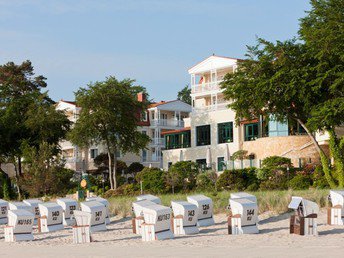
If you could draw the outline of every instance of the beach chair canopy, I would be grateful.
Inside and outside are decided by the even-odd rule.
[[[149,194],[147,194],[138,196],[137,197],[138,202],[140,200],[148,200],[157,204],[161,204],[161,201],[159,197]]]
[[[300,215],[305,217],[311,214],[318,214],[319,210],[319,206],[314,202],[304,199],[301,197],[297,197],[293,196],[291,201],[289,205],[288,204],[288,208],[293,209],[296,211],[298,211]]]

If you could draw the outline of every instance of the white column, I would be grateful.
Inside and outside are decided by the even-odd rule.
[[[178,126],[181,126],[181,120],[182,122],[181,115],[181,111],[178,111]]]

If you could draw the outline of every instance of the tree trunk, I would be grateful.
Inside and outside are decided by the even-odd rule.
[[[117,159],[116,154],[117,150],[118,149],[114,148],[114,155],[113,153],[114,157],[113,172],[113,179],[114,185],[114,189],[117,189],[117,182],[116,178],[117,168]]]
[[[108,146],[108,164],[109,174],[110,188],[113,189],[114,189],[112,177],[112,160],[110,148]]]
[[[296,119],[297,122],[304,128],[314,145],[320,156],[323,169],[325,176],[331,188],[336,188],[336,184],[331,174],[331,172],[329,160],[327,156],[321,148],[314,136],[306,126],[300,119]]]
[[[338,176],[337,181],[338,179],[338,186],[339,188],[343,188],[344,186],[344,159],[339,146],[339,142],[337,138],[337,136],[333,128],[327,130],[329,134],[330,138],[330,142],[329,144],[331,156],[333,157],[336,171],[337,172],[336,175]]]
[[[18,168],[19,176],[23,175],[22,174],[22,167],[21,158],[22,157],[18,156]]]
[[[15,163],[14,161],[14,163],[15,173],[16,185],[18,197],[18,198],[16,199],[21,200],[21,191],[19,185],[18,181],[19,183],[18,169]],[[15,162],[15,159],[14,160]]]

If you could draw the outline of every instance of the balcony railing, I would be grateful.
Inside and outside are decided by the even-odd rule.
[[[163,138],[152,138],[151,141],[151,145],[165,145],[165,139]]]
[[[151,120],[151,125],[156,126],[162,126],[179,127],[184,127],[184,121],[172,119],[153,119],[155,120]]]
[[[205,83],[197,84],[191,86],[191,93],[198,93],[210,91],[216,90],[220,90],[220,83],[224,80],[222,80],[218,81]]]
[[[220,102],[222,103],[218,103],[214,105],[205,106],[201,107],[195,107],[193,108],[193,112],[201,113],[204,112],[215,111],[220,110],[224,110],[228,109],[228,103],[226,102]]]

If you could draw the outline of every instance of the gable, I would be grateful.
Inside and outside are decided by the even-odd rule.
[[[225,57],[215,56],[211,56],[206,59],[192,67],[188,70],[189,74],[198,74],[209,71],[215,69],[219,69],[223,68],[230,67],[236,64],[238,59]]]

